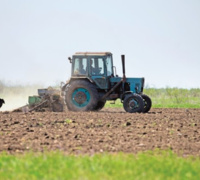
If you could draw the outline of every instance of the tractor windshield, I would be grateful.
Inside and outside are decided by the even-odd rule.
[[[104,75],[104,62],[103,58],[97,57],[95,58],[91,58],[90,61],[90,71],[91,75],[97,76]]]

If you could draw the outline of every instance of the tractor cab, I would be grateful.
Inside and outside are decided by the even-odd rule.
[[[71,78],[73,79],[82,78],[86,78],[90,80],[90,81],[94,81],[99,88],[102,89],[108,89],[109,87],[109,81],[110,77],[113,77],[113,63],[112,54],[109,52],[108,52],[82,52],[75,53],[70,61],[71,61],[72,65],[72,71]]]

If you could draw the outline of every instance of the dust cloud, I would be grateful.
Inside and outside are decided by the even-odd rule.
[[[4,99],[5,103],[1,108],[0,111],[8,111],[13,110],[17,108],[21,107],[27,104],[28,104],[28,97],[30,96],[37,95],[37,89],[40,88],[45,88],[40,85],[13,85],[15,86],[6,85],[0,81],[0,98]]]

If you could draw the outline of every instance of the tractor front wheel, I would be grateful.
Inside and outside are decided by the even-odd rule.
[[[146,96],[148,95],[143,94],[140,96],[142,96],[144,103],[144,108],[143,113],[147,113],[151,108],[152,104],[152,102],[150,98],[151,97]]]
[[[123,106],[126,112],[133,113],[139,112],[143,112],[144,108],[144,103],[143,99],[140,95],[136,94],[129,94],[124,98],[123,105]]]
[[[98,94],[97,90],[95,86],[89,82],[84,80],[77,80],[71,82],[69,87],[67,91],[66,92],[66,96],[65,101],[67,106],[69,110],[74,111],[93,111],[97,105],[98,99]]]

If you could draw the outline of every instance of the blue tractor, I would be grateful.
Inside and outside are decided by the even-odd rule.
[[[113,65],[112,53],[108,52],[76,52],[73,56],[68,58],[72,66],[71,73],[71,77],[69,81],[62,87],[62,93],[64,96],[65,102],[69,110],[74,111],[97,111],[102,109],[107,101],[120,99],[126,112],[132,113],[141,112],[145,113],[149,111],[152,104],[151,99],[147,95],[143,94],[144,78],[127,78],[125,75],[125,56],[121,55],[122,61],[123,77],[118,77],[116,74],[116,69]]]

